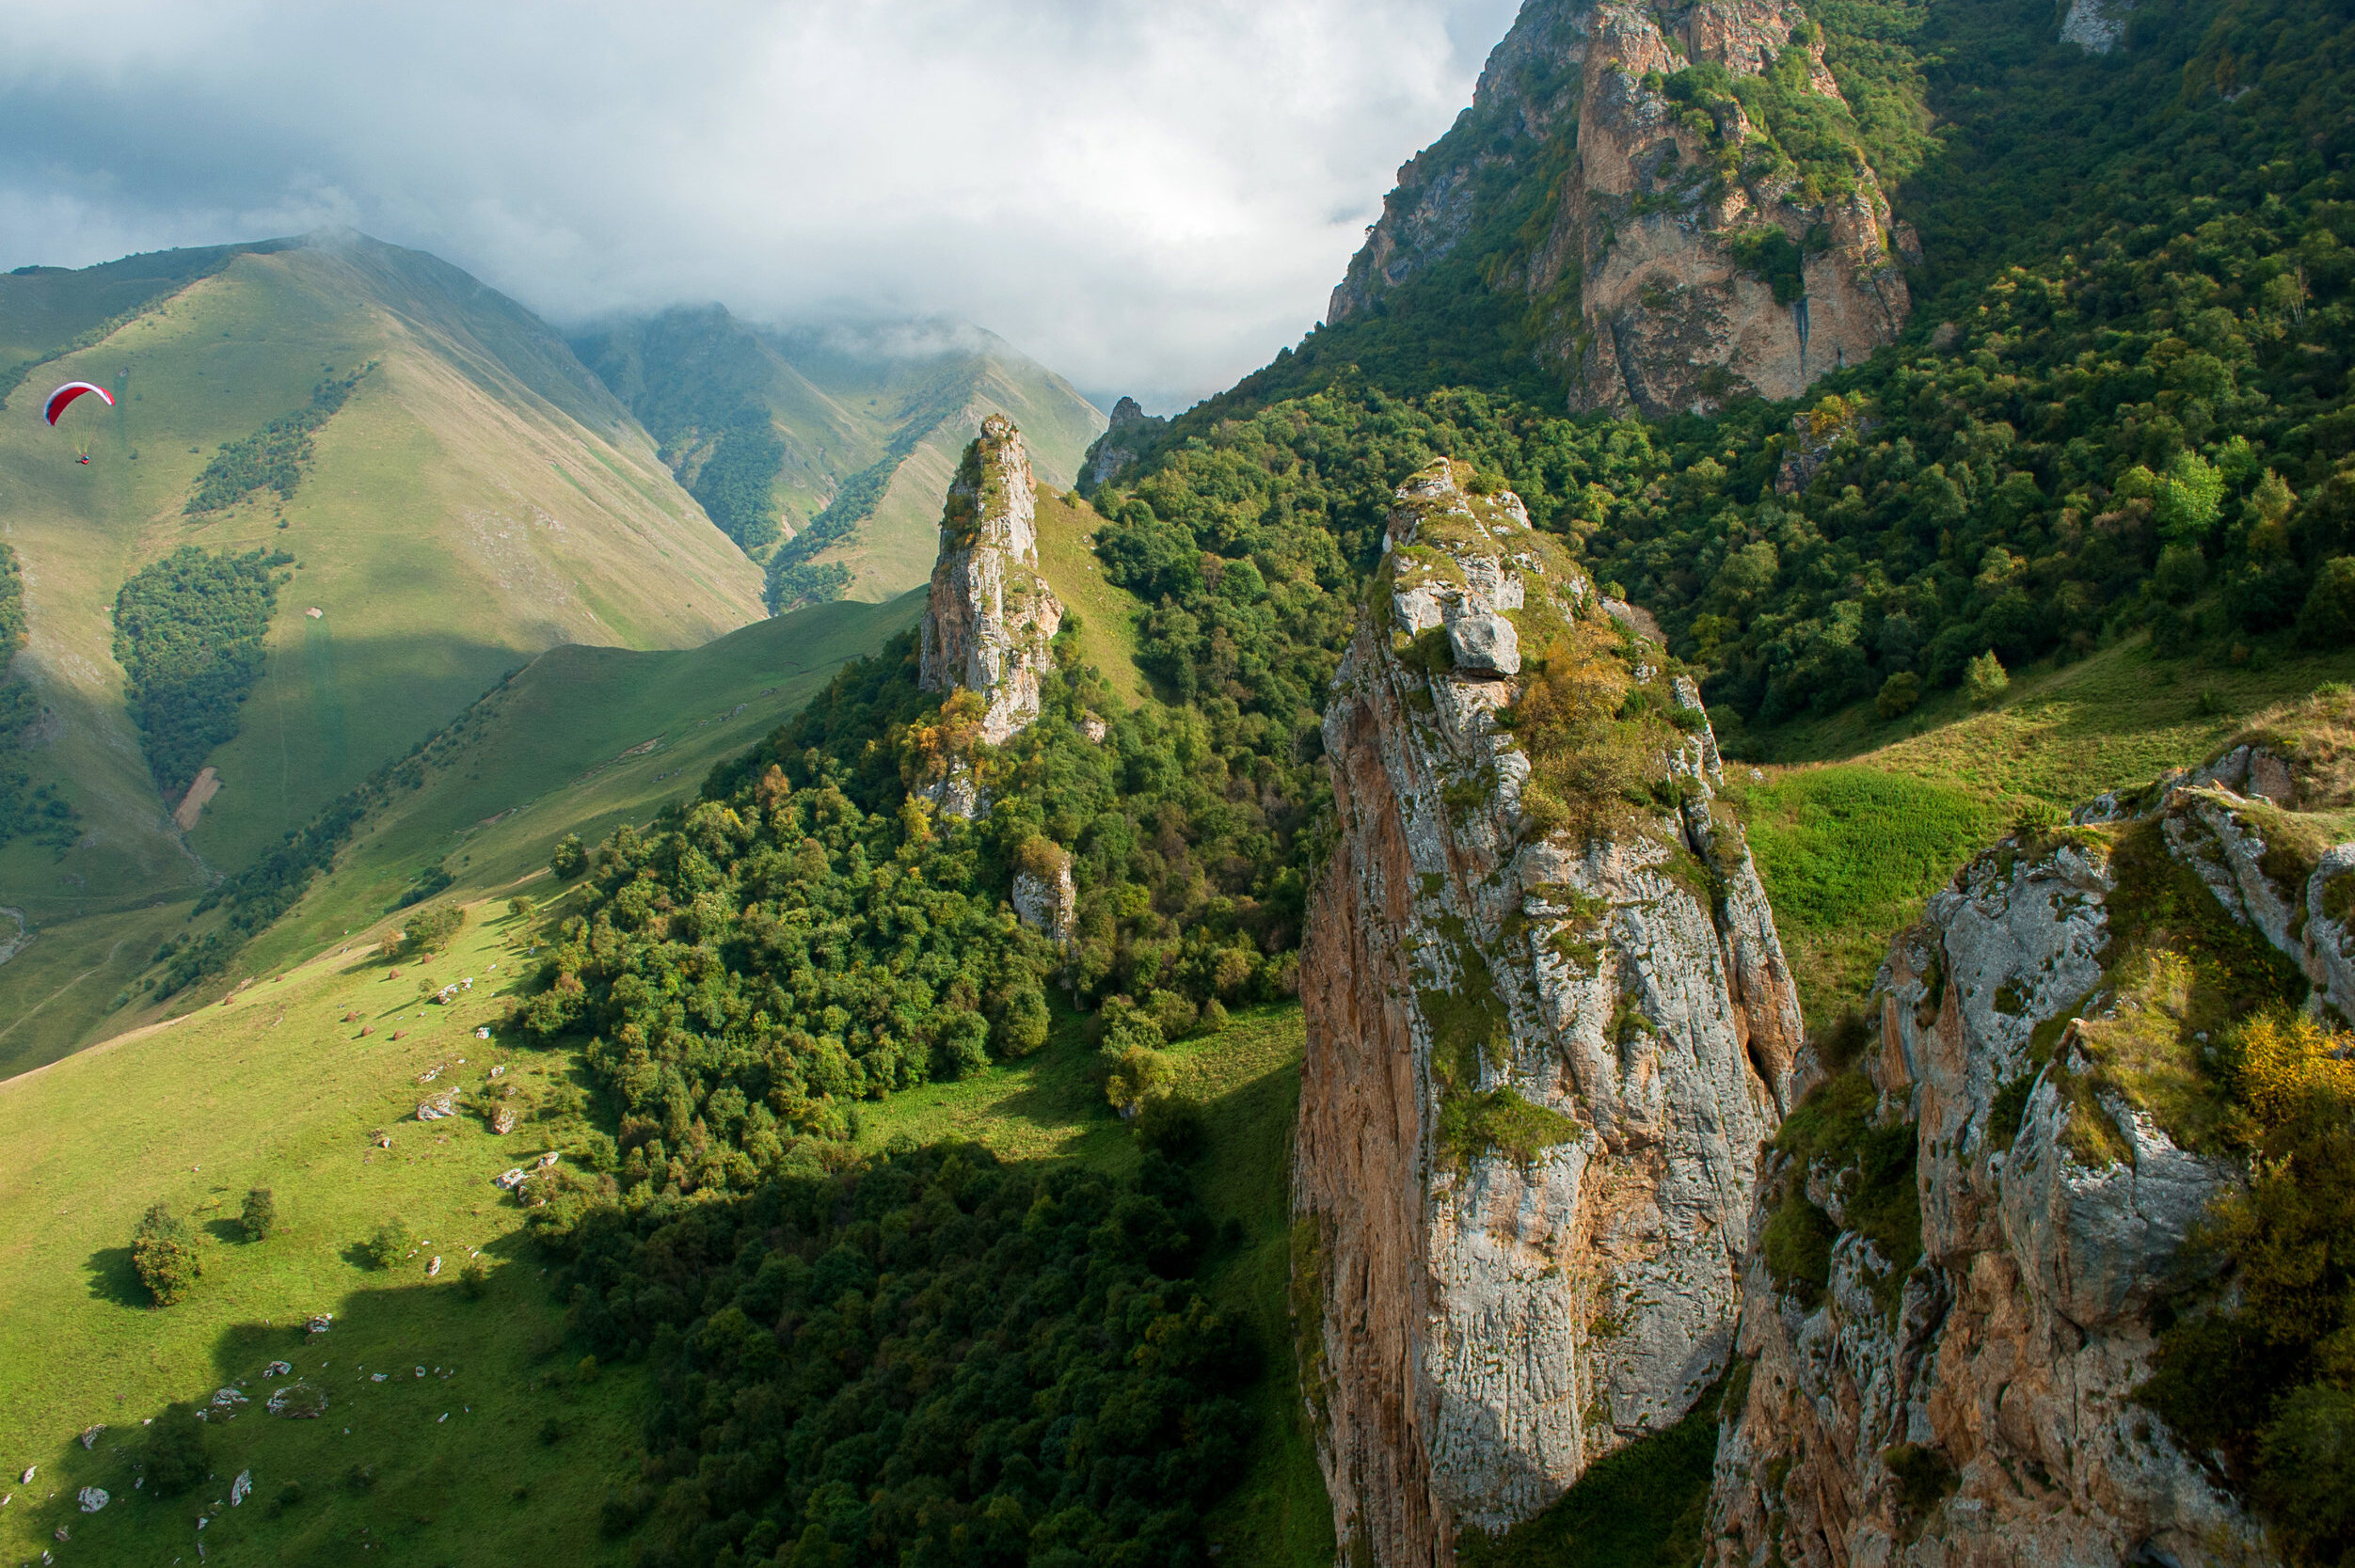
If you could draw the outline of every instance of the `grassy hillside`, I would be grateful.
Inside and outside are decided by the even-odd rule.
[[[569,1067],[474,1038],[503,1006],[496,993],[517,956],[499,921],[470,928],[436,973],[477,981],[456,1007],[422,1007],[412,976],[355,957],[329,958],[278,975],[178,1023],[135,1035],[0,1085],[0,1555],[14,1562],[51,1548],[65,1561],[172,1561],[202,1539],[213,1560],[353,1561],[365,1543],[401,1561],[501,1564],[552,1553],[577,1562],[606,1560],[596,1520],[607,1456],[627,1441],[635,1400],[627,1379],[586,1380],[559,1352],[562,1318],[517,1231],[524,1213],[489,1179],[562,1139],[570,1122],[531,1119],[498,1138],[476,1115],[418,1123],[419,1075],[439,1066],[437,1087],[483,1085],[495,1061],[528,1106],[562,1106]],[[136,1484],[148,1417],[240,1384],[252,1402],[209,1428],[211,1481],[167,1502]],[[157,1200],[196,1220],[204,1274],[188,1301],[154,1310],[128,1266],[131,1227]],[[329,1400],[324,1419],[288,1420],[264,1415],[266,1364],[282,1358]],[[389,1270],[362,1267],[356,1245],[397,1215],[428,1245]],[[263,1243],[246,1242],[234,1223],[247,1189],[272,1188],[281,1228]],[[194,1521],[249,1466],[254,1494],[198,1534]],[[459,1275],[477,1252],[489,1272],[483,1299],[469,1299]],[[108,1508],[86,1517],[73,1501],[85,1483],[109,1491]],[[320,1311],[336,1314],[330,1333],[308,1338],[297,1325]],[[86,1451],[75,1435],[98,1422],[106,1428]]]
[[[829,605],[764,620],[693,650],[647,653],[572,645],[552,649],[477,704],[427,752],[422,786],[403,793],[364,827],[335,870],[294,913],[256,944],[246,964],[254,969],[340,941],[343,932],[370,926],[427,869],[444,865],[453,878],[453,897],[490,892],[546,869],[555,841],[571,832],[594,843],[624,821],[645,822],[674,802],[693,798],[709,770],[797,712],[841,664],[872,653],[922,612],[922,597],[909,594],[885,606]]]
[[[1091,546],[1103,521],[1080,496],[1041,485],[1038,499],[1037,527],[1040,569],[1070,612],[1079,619],[1078,645],[1081,658],[1103,674],[1117,695],[1131,705],[1146,701],[1151,691],[1149,680],[1138,663],[1140,603],[1126,590],[1106,578]]]
[[[0,426],[0,531],[23,562],[29,644],[15,664],[49,711],[30,757],[34,779],[57,782],[82,816],[83,837],[63,854],[23,841],[0,852],[0,903],[25,910],[56,958],[80,974],[114,948],[110,930],[72,933],[71,921],[186,900],[215,869],[231,869],[458,712],[494,680],[554,643],[692,646],[760,615],[758,575],[675,483],[626,412],[551,332],[517,306],[438,261],[355,236],[0,278],[0,316],[12,353],[47,359],[10,392]],[[109,610],[119,587],[141,565],[188,544],[211,552],[282,549],[295,558],[266,636],[263,675],[239,712],[239,735],[210,756],[220,786],[184,837],[167,817],[126,709]],[[305,405],[323,375],[365,368],[350,400],[310,435],[314,453],[291,499],[266,489],[227,511],[186,513],[194,478],[217,450]],[[113,409],[86,399],[58,432],[42,426],[34,405],[52,382],[78,375],[114,388]],[[0,967],[0,1015],[33,1005],[14,964]],[[76,441],[91,446],[90,466],[72,462]],[[114,968],[88,989],[111,996]]]
[[[1743,816],[1812,1028],[1822,1029],[1863,999],[1893,932],[1916,917],[1923,900],[1975,854],[2002,835],[2022,811],[2071,810],[2102,791],[2139,788],[2167,771],[2199,763],[2253,713],[2331,681],[2355,680],[2355,652],[2317,654],[2255,668],[2156,659],[2139,640],[2069,664],[2021,671],[2002,701],[1977,710],[1957,694],[1941,695],[1896,721],[1882,721],[1866,703],[1823,721],[1745,734],[1731,726],[1722,736],[1730,759],[1728,797]]]
[[[923,582],[932,566],[940,499],[960,453],[988,413],[1005,413],[1024,428],[1040,479],[1067,487],[1106,419],[1067,383],[989,333],[950,324],[909,323],[784,330],[759,329],[713,305],[599,325],[573,339],[580,356],[643,420],[681,482],[712,505],[735,479],[723,471],[757,446],[767,481],[766,507],[786,536],[784,562],[802,565],[821,590],[785,592],[779,605],[838,596],[881,602]],[[816,523],[818,534],[792,545]]]
[[[249,1465],[254,1496],[203,1532],[213,1554],[229,1543],[271,1560],[324,1562],[367,1540],[416,1560],[502,1564],[532,1549],[608,1561],[595,1521],[614,1456],[630,1449],[645,1372],[624,1365],[584,1381],[517,1227],[522,1213],[487,1184],[490,1175],[569,1136],[563,1117],[495,1138],[476,1116],[417,1123],[418,1075],[440,1066],[435,1086],[487,1085],[486,1066],[502,1062],[530,1104],[563,1104],[569,1061],[474,1039],[474,1025],[497,1021],[525,932],[484,905],[451,956],[424,966],[437,980],[476,975],[476,990],[453,1009],[422,1006],[415,980],[352,950],[260,977],[231,1001],[0,1084],[0,1143],[15,1154],[0,1180],[0,1461],[12,1476],[36,1464],[40,1481],[0,1514],[0,1555],[30,1553],[62,1522],[79,1549],[108,1560],[185,1550],[196,1513]],[[1193,1168],[1225,1240],[1203,1286],[1217,1307],[1243,1316],[1266,1357],[1246,1482],[1211,1529],[1227,1561],[1295,1565],[1330,1560],[1329,1515],[1301,1419],[1285,1312],[1288,1134],[1298,1088],[1299,1011],[1289,1006],[1238,1012],[1225,1032],[1174,1044],[1180,1091],[1206,1106],[1211,1139]],[[902,1137],[976,1139],[1012,1158],[1070,1157],[1112,1173],[1134,1170],[1138,1148],[1103,1099],[1101,1064],[1074,1013],[1059,1012],[1049,1045],[1030,1058],[867,1108],[858,1144],[875,1149]],[[147,1416],[242,1379],[256,1402],[211,1436],[218,1484],[162,1506],[133,1486]],[[161,1312],[148,1306],[127,1265],[131,1225],[159,1198],[199,1221],[205,1273],[191,1300]],[[265,1363],[282,1357],[330,1397],[324,1420],[275,1421],[260,1412]],[[357,1244],[396,1214],[430,1245],[394,1272],[363,1268]],[[241,1240],[231,1222],[247,1186],[271,1185],[285,1228],[260,1244]],[[492,1270],[485,1300],[467,1300],[456,1274],[478,1250]],[[103,1486],[118,1501],[85,1518],[71,1501],[82,1484]],[[330,1334],[310,1340],[289,1325],[319,1310],[338,1314]],[[95,1421],[109,1427],[86,1452],[73,1438]],[[432,1255],[445,1266],[430,1284],[421,1271]],[[301,1500],[276,1504],[290,1481]]]

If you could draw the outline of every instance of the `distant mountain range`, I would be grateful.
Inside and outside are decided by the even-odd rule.
[[[722,528],[767,562],[769,603],[776,610],[839,597],[883,600],[923,581],[932,563],[939,499],[959,453],[989,413],[1005,413],[1029,434],[1040,477],[1060,487],[1073,483],[1088,445],[1106,428],[1106,417],[1068,383],[987,331],[944,320],[778,329],[755,326],[714,304],[601,325],[573,337],[573,348],[657,439],[662,458]]]

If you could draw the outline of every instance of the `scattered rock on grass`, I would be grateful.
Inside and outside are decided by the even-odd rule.
[[[291,1375],[294,1370],[290,1363],[280,1360],[274,1360],[266,1366],[262,1375],[265,1379],[270,1379],[284,1375]]]
[[[324,1390],[313,1386],[305,1382],[298,1381],[280,1386],[270,1396],[266,1407],[270,1415],[283,1418],[297,1419],[316,1418],[323,1416],[327,1407],[327,1399]]]
[[[84,1431],[80,1435],[80,1441],[86,1451],[92,1449],[98,1436],[104,1429],[103,1424],[94,1424]]]
[[[94,1513],[106,1506],[110,1499],[109,1494],[103,1489],[93,1486],[84,1486],[77,1494],[77,1501],[83,1513]]]
[[[418,1105],[416,1115],[419,1121],[429,1121],[445,1118],[454,1114],[458,1091],[452,1090],[421,1101]]]

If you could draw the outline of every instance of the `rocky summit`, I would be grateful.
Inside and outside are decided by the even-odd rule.
[[[1020,431],[1002,416],[991,416],[967,449],[949,489],[940,529],[940,549],[921,626],[921,688],[931,692],[972,692],[982,700],[979,735],[986,744],[1001,744],[1027,725],[1040,713],[1041,677],[1054,667],[1048,645],[1061,622],[1064,607],[1037,570],[1036,491]]]

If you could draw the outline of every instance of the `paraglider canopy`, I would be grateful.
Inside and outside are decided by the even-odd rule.
[[[103,388],[86,381],[72,381],[57,387],[47,398],[44,409],[46,421],[54,427],[68,406],[85,394],[94,393],[109,405],[115,401]]]

